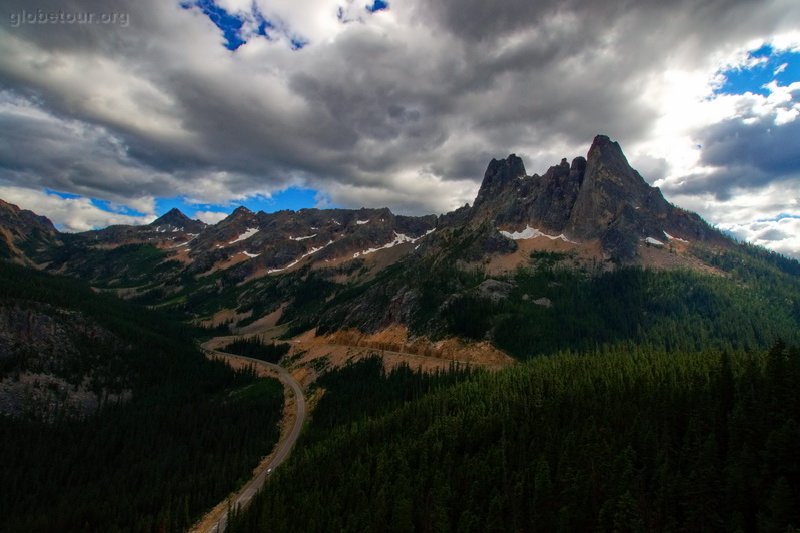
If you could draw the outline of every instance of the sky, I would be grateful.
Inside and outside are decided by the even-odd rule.
[[[724,232],[800,258],[800,8],[795,0],[677,0],[673,1],[479,0],[5,0],[0,8],[0,198],[49,217],[65,232],[123,223],[146,223],[173,207],[207,222],[217,222],[239,205],[270,211],[308,207],[386,207],[403,214],[443,213],[473,201],[488,162],[515,152],[523,158],[528,174],[540,173],[563,158],[584,155],[598,132],[619,141],[631,164],[672,203],[697,212]]]

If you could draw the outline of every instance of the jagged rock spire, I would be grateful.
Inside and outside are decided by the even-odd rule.
[[[496,196],[516,180],[526,176],[526,172],[522,159],[515,154],[510,154],[506,159],[502,160],[492,159],[485,173],[482,184],[474,204],[477,206],[483,203],[489,199]]]
[[[666,240],[665,232],[689,239],[723,241],[723,237],[696,215],[680,210],[667,202],[658,188],[651,187],[636,170],[631,167],[619,144],[605,135],[596,135],[586,157],[576,157],[570,165],[565,157],[558,165],[551,166],[544,175],[526,176],[522,160],[513,154],[504,160],[492,160],[487,169],[484,179],[470,215],[473,224],[484,224],[490,227],[502,226],[523,228],[528,225],[550,234],[564,234],[578,241],[599,240],[603,249],[609,256],[625,261],[635,259],[640,242],[649,238]]]

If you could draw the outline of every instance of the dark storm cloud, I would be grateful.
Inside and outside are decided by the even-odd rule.
[[[38,2],[36,9],[127,13],[129,25],[25,25],[9,27],[9,14],[32,8],[27,1],[9,0],[0,11],[0,80],[9,101],[26,102],[41,112],[40,116],[4,110],[0,171],[2,180],[123,200],[148,196],[194,195],[215,200],[270,190],[301,182],[326,192],[334,201],[348,205],[386,204],[410,212],[443,211],[471,198],[490,158],[523,153],[529,173],[541,172],[564,157],[584,155],[594,134],[603,131],[628,146],[647,137],[660,110],[644,91],[667,66],[695,67],[709,52],[798,23],[790,2],[775,0],[754,9],[751,2],[717,1],[699,3],[621,2],[611,7],[607,2],[434,0],[391,4],[392,24],[350,24],[332,40],[309,35],[310,44],[297,53],[280,44],[249,43],[233,53],[223,48],[220,32],[202,13],[164,1],[116,2],[85,0]],[[766,161],[754,166],[766,181],[770,171]],[[721,140],[716,152],[722,160],[726,149]],[[702,180],[692,180],[692,187],[703,187]]]
[[[741,118],[728,120],[713,125],[698,133],[698,142],[703,146],[701,163],[714,168],[710,174],[690,176],[681,184],[667,186],[667,190],[680,194],[698,194],[709,193],[721,200],[727,200],[744,190],[758,189],[767,185],[800,180],[800,121],[794,121],[776,126],[774,116],[767,115],[744,122]]]
[[[750,123],[744,123],[740,120],[728,120],[712,126],[705,131],[699,141],[703,145],[702,160],[705,164],[716,166],[740,166],[751,167],[766,175],[771,175],[780,178],[800,173],[800,122],[796,120],[782,125],[776,125],[773,117],[769,116]]]

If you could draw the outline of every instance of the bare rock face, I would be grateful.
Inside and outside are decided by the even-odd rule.
[[[478,295],[493,302],[498,302],[508,298],[514,288],[512,284],[492,279],[488,279],[481,283],[477,288]]]
[[[507,191],[509,187],[513,187],[516,180],[525,177],[525,168],[521,158],[512,153],[504,160],[498,160],[494,159],[490,162],[486,171],[484,177],[481,187],[474,203],[475,208],[492,201]]]
[[[484,180],[468,219],[473,226],[484,225],[522,229],[528,225],[548,234],[563,234],[576,241],[599,240],[604,251],[610,258],[624,262],[634,262],[640,243],[648,239],[667,240],[666,234],[689,240],[727,244],[728,240],[696,215],[677,208],[664,199],[659,188],[651,187],[629,164],[618,143],[603,135],[597,135],[586,157],[576,157],[570,164],[563,158],[560,164],[550,167],[544,175],[525,176],[523,162],[514,153],[504,160],[492,160],[487,169]],[[503,247],[494,243],[486,252],[502,251]]]
[[[571,234],[584,239],[599,238],[605,250],[614,257],[624,260],[630,260],[635,256],[638,243],[648,236],[664,238],[664,226],[673,207],[665,201],[659,189],[650,187],[640,175],[630,166],[619,145],[605,136],[599,135],[595,139],[589,151],[583,184],[576,199],[567,230]]]
[[[102,359],[113,365],[114,356],[124,356],[126,349],[112,334],[77,312],[70,312],[44,305],[22,305],[0,301],[0,414],[18,418],[47,422],[67,418],[80,418],[93,413],[104,400],[125,398],[130,394],[121,383],[106,383]]]

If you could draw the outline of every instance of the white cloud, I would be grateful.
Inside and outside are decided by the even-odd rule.
[[[743,224],[726,224],[720,227],[729,231],[741,239],[770,248],[781,253],[800,259],[800,217],[788,217],[776,220],[756,221]]]
[[[766,58],[754,59],[747,53],[764,45],[765,40],[755,40],[743,44],[725,54],[719,54],[704,66],[693,71],[681,70],[665,73],[652,92],[661,104],[661,110],[652,139],[638,144],[631,158],[635,165],[637,158],[646,157],[665,162],[663,174],[655,177],[655,185],[662,187],[668,199],[684,207],[698,212],[711,222],[739,236],[794,256],[798,255],[797,241],[790,238],[776,238],[778,233],[757,234],[749,230],[753,221],[777,217],[781,213],[797,212],[796,200],[800,194],[800,164],[791,155],[799,149],[797,119],[800,114],[800,81],[781,86],[775,79],[766,85],[767,95],[750,92],[743,94],[716,94],[723,81],[719,71],[752,67],[753,62],[765,62]],[[771,36],[770,43],[776,51],[795,50],[800,42],[796,33]]]
[[[151,222],[156,218],[152,215],[138,216],[132,216],[106,211],[95,206],[90,199],[81,197],[77,198],[63,198],[54,194],[49,194],[42,191],[13,186],[0,186],[0,198],[41,215],[48,217],[61,231],[76,232],[105,227],[114,224],[143,224]]]
[[[221,221],[227,217],[230,213],[218,211],[196,211],[192,217],[208,224],[215,224]]]

